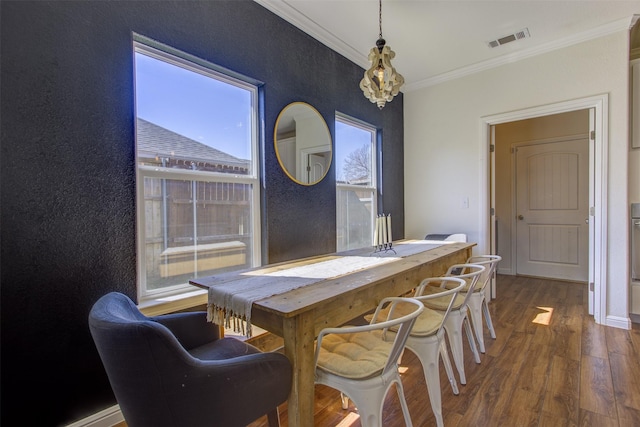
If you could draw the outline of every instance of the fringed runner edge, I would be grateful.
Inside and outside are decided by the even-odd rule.
[[[252,334],[252,327],[250,319],[250,316],[234,314],[231,309],[225,309],[215,305],[216,304],[208,304],[207,309],[207,321],[222,326],[226,329],[231,329],[235,332],[241,334],[247,338],[251,338]]]

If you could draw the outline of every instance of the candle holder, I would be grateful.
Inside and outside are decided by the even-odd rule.
[[[379,253],[383,252],[385,253],[391,251],[395,254],[398,254],[392,246],[392,242],[389,242],[384,244],[378,245],[374,247],[374,252],[372,253]]]

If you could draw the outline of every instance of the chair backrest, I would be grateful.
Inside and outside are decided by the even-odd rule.
[[[191,357],[168,328],[141,313],[133,301],[123,294],[115,292],[111,292],[100,298],[91,309],[89,316],[89,327],[99,353],[108,371],[113,369],[113,365],[118,367],[113,371],[119,375],[126,374],[126,371],[137,372],[139,377],[145,369],[157,370],[151,367],[145,367],[149,360],[158,358],[160,352],[172,359],[176,353],[187,359]],[[128,368],[122,365],[121,360],[128,360]]]
[[[89,316],[89,327],[99,353],[107,370],[121,376],[136,372],[138,377],[145,374],[145,370],[157,371],[154,367],[147,366],[149,360],[158,358],[158,350],[171,358],[175,358],[175,354],[183,353],[183,357],[190,357],[168,328],[141,313],[133,301],[123,294],[115,292],[111,292],[100,298],[91,309]],[[127,366],[122,366],[121,360],[128,360]]]
[[[436,334],[441,331],[458,294],[466,285],[466,281],[464,279],[456,277],[436,277],[423,279],[417,288],[413,297],[423,303],[433,299],[448,298],[448,304],[436,333]],[[435,285],[446,289],[435,293],[424,294],[426,286],[433,286]]]
[[[467,261],[467,263],[481,265],[486,268],[484,272],[480,275],[475,291],[478,292],[483,291],[487,285],[493,277],[496,268],[498,263],[502,258],[498,255],[478,255],[470,257]]]
[[[322,340],[327,334],[349,334],[367,332],[378,330],[382,331],[383,336],[386,336],[386,332],[391,329],[394,341],[381,375],[384,375],[391,369],[396,369],[398,361],[403,351],[408,337],[415,322],[417,317],[423,312],[424,306],[421,302],[413,298],[399,297],[387,297],[382,300],[377,307],[368,325],[331,328],[325,328],[318,334],[315,357],[316,364],[320,352]],[[397,314],[402,312],[402,316]],[[405,305],[412,306],[409,308]]]
[[[453,234],[427,234],[423,240],[439,240],[444,241],[463,242],[467,242],[467,235],[463,233],[457,233]]]
[[[163,391],[166,387],[164,381],[166,373],[190,360],[194,360],[180,344],[168,328],[144,316],[127,296],[120,293],[112,292],[101,297],[93,306],[89,315],[89,323],[90,331],[107,374],[114,393],[128,422],[135,425],[139,408],[144,408],[149,416],[157,416],[156,420],[165,420],[164,425],[174,418],[171,412],[171,403]]]
[[[461,278],[469,284],[464,291],[466,293],[464,301],[461,307],[466,306],[471,295],[474,291],[481,275],[486,269],[484,266],[475,264],[463,263],[465,264],[455,264],[449,267],[444,276]]]

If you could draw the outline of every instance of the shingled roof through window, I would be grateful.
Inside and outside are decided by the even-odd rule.
[[[249,164],[249,160],[241,159],[189,138],[162,127],[143,119],[137,118],[137,151],[139,160],[165,157],[173,159],[188,160],[232,167],[248,168]]]

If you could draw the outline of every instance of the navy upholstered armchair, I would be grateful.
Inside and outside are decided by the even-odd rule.
[[[89,315],[90,330],[117,400],[129,427],[146,426],[244,426],[266,414],[271,426],[279,425],[278,406],[287,400],[291,387],[292,369],[288,358],[280,353],[263,352],[252,346],[232,337],[219,338],[218,326],[206,321],[206,312],[186,312],[146,318],[126,295],[113,292],[100,298],[94,305]]]

